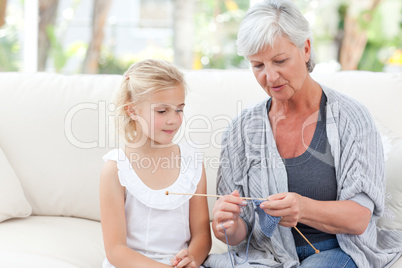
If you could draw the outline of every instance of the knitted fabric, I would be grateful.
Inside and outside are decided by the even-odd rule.
[[[272,216],[266,213],[265,212],[264,210],[260,208],[260,204],[265,201],[256,200],[252,200],[255,206],[255,211],[258,215],[259,219],[259,225],[260,225],[263,232],[267,237],[271,237],[273,234],[281,218],[279,217]]]

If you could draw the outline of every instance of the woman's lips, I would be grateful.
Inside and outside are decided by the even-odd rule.
[[[278,92],[282,90],[285,86],[286,85],[281,85],[277,86],[272,86],[271,88],[273,91]]]
[[[174,130],[162,130],[168,134],[170,134],[174,133]]]

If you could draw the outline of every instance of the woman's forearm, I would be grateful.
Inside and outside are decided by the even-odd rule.
[[[303,210],[302,216],[299,221],[299,222],[307,225],[327,233],[336,234],[350,234],[359,235],[365,232],[371,217],[371,213],[369,209],[351,200],[335,201],[319,201],[307,198],[303,198],[302,204]]]

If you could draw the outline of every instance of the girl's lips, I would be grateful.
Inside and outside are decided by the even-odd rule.
[[[174,133],[174,130],[162,130],[168,134],[170,134]]]
[[[271,87],[272,90],[276,92],[278,92],[282,90],[285,86],[286,85],[278,85],[280,86]]]

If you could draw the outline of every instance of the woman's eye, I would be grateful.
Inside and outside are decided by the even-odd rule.
[[[282,64],[287,60],[285,59],[281,60],[276,61],[277,64]]]
[[[158,110],[157,113],[162,114],[166,112],[166,110]]]
[[[176,112],[178,113],[182,113],[183,111],[183,109],[177,109]]]
[[[263,67],[263,64],[257,64],[253,66],[255,67],[253,68],[259,68]]]

